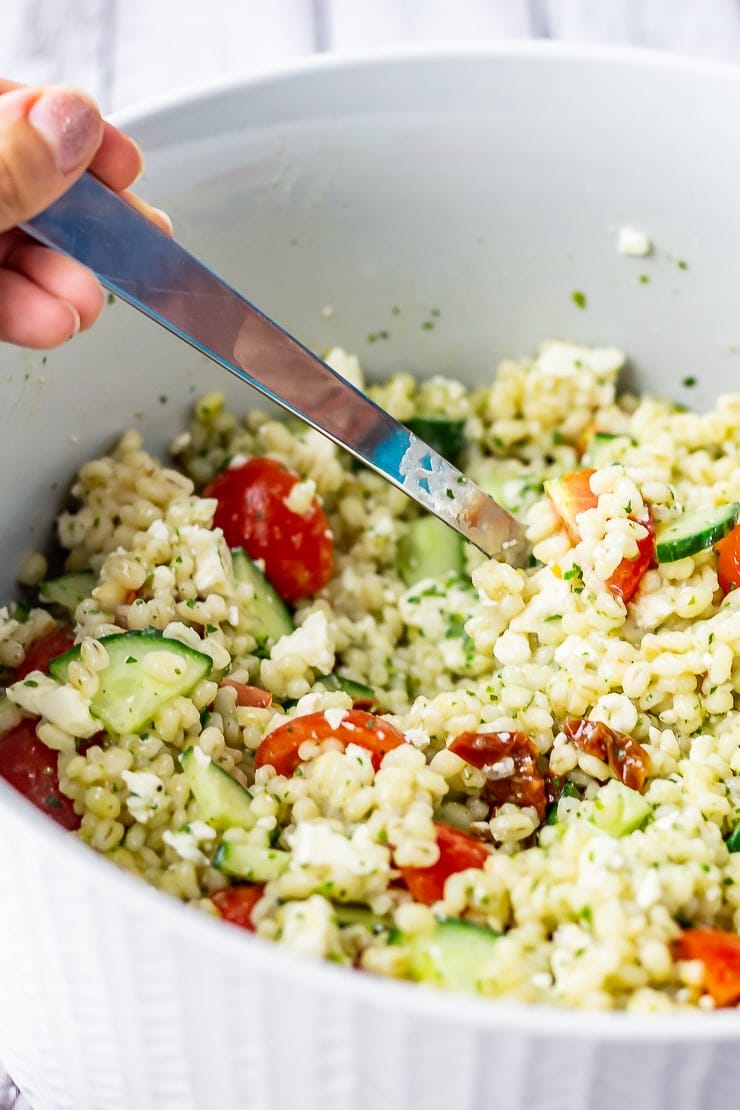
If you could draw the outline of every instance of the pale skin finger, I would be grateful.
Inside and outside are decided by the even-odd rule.
[[[169,217],[126,190],[141,174],[143,160],[138,144],[101,119],[94,105],[74,90],[31,89],[0,79],[0,226],[10,229],[0,233],[0,273],[2,297],[0,308],[0,340],[37,348],[55,346],[90,326],[100,313],[105,297],[95,277],[79,264],[28,240],[13,224],[21,222],[53,201],[87,168],[167,234],[172,234]],[[54,130],[60,125],[69,132],[71,119],[72,159],[68,144],[60,150]],[[78,113],[82,102],[85,132],[75,131],[76,117],[67,110],[67,103]]]

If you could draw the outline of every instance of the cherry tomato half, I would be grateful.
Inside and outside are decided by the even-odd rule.
[[[217,892],[211,895],[211,900],[216,906],[223,918],[233,924],[254,932],[254,924],[251,916],[255,906],[262,897],[264,892],[264,886],[256,884],[240,884]]]
[[[571,540],[575,544],[581,540],[577,522],[577,515],[598,505],[598,496],[591,490],[590,480],[595,471],[589,468],[565,473],[562,478],[546,483],[548,496],[559,516]],[[654,528],[652,519],[648,513],[647,519],[638,521],[647,528],[647,535],[637,542],[638,553],[633,559],[624,557],[605,583],[612,593],[627,604],[636,593],[644,575],[654,561]]]
[[[718,543],[716,548],[718,555],[718,580],[723,593],[727,594],[732,590],[740,587],[740,524],[737,524],[725,538]]]
[[[33,670],[39,670],[48,674],[50,661],[70,649],[74,644],[74,631],[69,625],[58,625],[32,643],[26,654],[24,661],[14,672],[14,682],[24,678]]]
[[[67,830],[75,830],[80,827],[81,819],[74,810],[73,802],[60,791],[58,772],[58,755],[44,744],[36,735],[36,719],[24,719],[16,726],[0,736],[0,775],[34,805]]]
[[[277,773],[288,777],[292,775],[301,762],[298,752],[300,745],[307,741],[322,741],[332,736],[344,745],[355,744],[371,752],[373,765],[377,771],[385,753],[406,742],[404,735],[386,720],[362,710],[352,709],[338,723],[332,720],[333,711],[319,712],[293,718],[270,733],[263,739],[256,751],[255,761],[256,767],[271,764]]]
[[[221,528],[230,547],[243,547],[252,559],[264,561],[266,577],[285,601],[294,602],[319,590],[330,579],[333,568],[333,541],[326,517],[316,497],[303,515],[292,511],[286,502],[293,488],[302,479],[271,458],[255,457],[242,465],[223,471],[204,490],[203,496],[216,498],[218,504],[213,523]]]
[[[678,958],[684,960],[701,960],[705,968],[705,988],[718,1006],[730,1006],[740,1003],[740,935],[709,928],[684,930],[676,944],[675,953]]]
[[[482,868],[489,854],[483,844],[466,833],[437,822],[436,828],[437,842],[440,852],[439,860],[432,866],[424,868],[400,867],[401,875],[415,901],[430,905],[442,899],[446,880],[451,874],[471,868]]]

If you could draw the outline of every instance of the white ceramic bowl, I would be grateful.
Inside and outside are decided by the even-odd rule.
[[[740,332],[740,75],[727,69],[636,54],[509,47],[310,64],[280,75],[173,101],[130,115],[125,121],[150,155],[144,192],[172,212],[179,237],[311,345],[345,344],[379,372],[403,367],[481,380],[504,353],[527,353],[548,334],[621,345],[631,353],[637,384],[701,406],[722,389],[737,388]],[[699,1110],[738,1106],[740,1013],[730,1012],[675,1018],[558,1012],[471,1000],[387,982],[298,959],[178,904],[126,876],[58,829],[0,782],[0,1054],[38,1110],[296,1110],[483,1110]],[[4,422],[0,456],[4,479],[1,594],[8,597],[20,555],[46,540],[65,480],[127,424],[142,428],[152,449],[164,448],[196,391],[225,386],[238,406],[254,402],[248,390],[118,304],[94,332],[46,359],[2,349],[0,393]],[[653,256],[637,261],[616,252],[617,227],[625,223],[647,230],[657,247]],[[440,311],[433,331],[421,328],[432,306]],[[391,338],[370,345],[365,337],[386,327]],[[585,310],[571,300],[574,289],[587,294]],[[680,383],[689,374],[699,380],[691,392]]]

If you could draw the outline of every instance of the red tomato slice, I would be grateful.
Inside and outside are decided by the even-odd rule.
[[[676,944],[675,953],[678,958],[684,960],[702,960],[705,968],[705,988],[719,1007],[730,1006],[740,1003],[740,935],[709,928],[698,928],[684,931]]]
[[[432,866],[424,868],[400,867],[401,875],[415,901],[430,905],[443,898],[445,881],[451,874],[471,868],[481,869],[490,854],[481,842],[461,831],[440,823],[436,823],[437,841],[440,852],[439,860]]]
[[[576,519],[579,514],[598,505],[598,498],[590,488],[590,478],[595,472],[593,468],[564,473],[560,478],[545,483],[547,494],[574,545],[581,540]],[[637,542],[638,554],[634,559],[624,558],[606,582],[610,591],[626,603],[630,601],[636,592],[644,575],[654,560],[654,528],[652,519],[648,513],[647,519],[638,521],[647,528],[648,534]]]
[[[50,661],[71,648],[74,644],[74,630],[69,626],[60,624],[33,642],[26,654],[24,661],[14,672],[14,682],[24,678],[33,670],[39,670],[48,674]]]
[[[718,566],[717,570],[720,587],[725,595],[735,588],[740,588],[740,524],[736,524],[729,534],[716,545],[718,556]]]
[[[255,707],[265,708],[270,706],[272,701],[272,695],[264,689],[226,678],[218,684],[222,687],[229,687],[236,691],[238,706]]]
[[[606,583],[612,593],[619,597],[626,603],[630,601],[636,592],[644,575],[654,561],[655,546],[654,539],[654,528],[651,516],[647,521],[640,521],[648,530],[647,535],[641,539],[637,541],[638,553],[634,559],[624,558],[617,567]]]
[[[353,709],[347,712],[337,725],[332,724],[326,713],[318,712],[294,718],[267,735],[256,750],[255,766],[272,765],[277,773],[288,777],[292,775],[301,762],[298,750],[305,741],[322,741],[332,736],[344,745],[356,744],[371,752],[373,765],[377,771],[385,753],[406,742],[404,735],[390,723],[375,715],[361,710]]]
[[[251,917],[254,907],[263,895],[265,888],[261,885],[238,885],[222,890],[211,895],[211,900],[217,907],[222,917],[233,924],[254,932],[254,924]]]
[[[501,777],[490,774],[485,789],[485,796],[496,806],[509,802],[524,806],[532,806],[537,810],[540,820],[544,820],[547,804],[545,780],[538,767],[539,752],[535,744],[525,733],[504,731],[494,733],[466,732],[456,736],[448,748],[473,766],[484,771],[496,769],[495,765],[510,759],[513,764],[512,772]]]
[[[24,719],[16,726],[0,736],[0,775],[33,804],[67,830],[75,830],[80,827],[81,819],[74,810],[73,801],[60,792],[57,753],[48,748],[36,735],[36,719]]]
[[[590,488],[590,478],[595,473],[595,469],[583,469],[563,474],[560,478],[547,482],[545,486],[548,497],[556,510],[573,544],[578,543],[581,538],[578,528],[576,518],[580,513],[597,506],[598,498]]]
[[[333,540],[325,514],[316,497],[305,514],[292,512],[286,503],[292,489],[302,479],[271,458],[257,457],[240,466],[223,471],[204,489],[203,496],[216,498],[218,504],[213,523],[222,529],[229,546],[244,548],[252,559],[264,561],[266,576],[283,599],[293,603],[319,590],[330,579],[333,569]]]

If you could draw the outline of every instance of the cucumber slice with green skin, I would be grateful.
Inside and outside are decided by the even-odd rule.
[[[99,642],[107,649],[109,664],[99,672],[99,687],[91,702],[91,713],[102,721],[108,731],[116,734],[137,733],[150,722],[160,708],[176,697],[186,695],[204,678],[210,674],[212,663],[210,657],[173,639],[164,637],[160,631],[149,629],[142,631],[130,631],[100,638]],[[69,665],[81,658],[81,649],[78,645],[51,661],[49,673],[60,682],[66,682]]]
[[[409,954],[409,968],[411,976],[415,981],[429,983],[441,988],[459,992],[476,993],[480,990],[481,975],[492,954],[494,946],[500,934],[484,926],[457,919],[443,919],[437,923],[433,932],[421,935],[394,933],[391,938],[391,943],[400,943],[407,947]]]
[[[408,429],[424,441],[441,455],[454,464],[466,446],[464,430],[465,426],[465,420],[448,418],[442,415],[418,415],[405,422]]]
[[[318,677],[317,682],[328,691],[341,691],[349,695],[354,702],[366,702],[375,703],[376,699],[375,691],[370,687],[364,684],[335,673]]]
[[[581,466],[598,469],[622,460],[625,453],[632,447],[637,446],[637,442],[631,435],[596,432],[588,445],[581,460]]]
[[[463,538],[434,516],[423,516],[412,521],[407,531],[399,541],[397,558],[399,574],[407,586],[413,586],[416,582],[429,577],[435,578],[451,573],[462,574],[464,565]]]
[[[294,623],[286,605],[258,567],[241,548],[234,548],[231,553],[234,575],[237,582],[249,582],[253,589],[254,595],[249,607],[252,620],[252,633],[262,650],[268,649],[281,637],[294,631]]]
[[[291,858],[289,852],[271,848],[264,848],[243,843],[225,841],[219,846],[213,860],[215,867],[231,877],[254,882],[269,882],[279,877],[286,871]]]
[[[656,528],[655,541],[656,556],[659,563],[668,563],[691,556],[711,547],[731,531],[737,521],[740,510],[740,503],[734,502],[715,509],[701,510],[686,513],[675,519],[664,522]]]
[[[619,838],[641,828],[652,814],[653,807],[640,793],[627,787],[615,779],[605,784],[598,792],[593,801],[590,819],[598,828],[614,837]]]
[[[60,608],[73,617],[80,602],[89,597],[96,583],[96,575],[91,571],[81,571],[63,575],[55,579],[42,582],[39,588],[39,598],[46,605]]]
[[[248,791],[231,775],[208,757],[201,749],[190,747],[179,757],[183,773],[197,804],[199,818],[218,830],[236,827],[251,829],[256,824],[252,812],[252,798]]]

